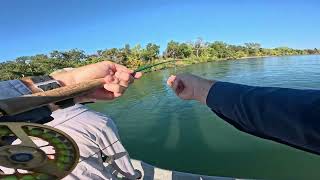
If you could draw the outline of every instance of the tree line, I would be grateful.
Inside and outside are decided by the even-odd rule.
[[[153,43],[149,43],[144,47],[138,45],[131,47],[127,44],[122,48],[111,48],[103,50],[99,50],[93,54],[86,54],[83,50],[75,49],[67,51],[59,51],[55,50],[48,54],[39,54],[32,56],[23,56],[11,61],[7,61],[0,63],[0,80],[16,79],[26,76],[32,76],[48,74],[56,70],[68,67],[75,67],[98,62],[105,60],[109,60],[126,66],[133,69],[146,65],[167,60],[187,60],[193,63],[212,61],[219,60],[237,59],[246,57],[273,56],[304,55],[313,54],[320,54],[320,50],[316,49],[295,49],[287,47],[269,48],[262,48],[259,43],[246,43],[243,45],[232,45],[221,41],[207,42],[200,38],[193,42],[181,42],[172,41],[168,42],[166,49],[160,55],[160,46]]]

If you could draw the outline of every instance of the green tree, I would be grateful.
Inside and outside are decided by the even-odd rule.
[[[245,45],[247,48],[250,56],[257,56],[260,48],[261,48],[261,45],[258,43],[245,43]]]
[[[195,41],[194,45],[193,49],[194,47],[194,52],[196,57],[200,57],[201,56],[201,52],[203,51],[205,44],[202,38],[197,38],[196,43]]]
[[[192,56],[193,52],[193,50],[192,45],[186,43],[182,43],[178,46],[177,53],[177,54],[179,58],[188,58]]]
[[[110,48],[112,49],[107,49],[103,51],[102,52],[101,54],[103,58],[107,59],[105,60],[115,61],[117,58],[119,51],[117,48]]]
[[[127,66],[134,69],[146,65],[151,60],[159,59],[160,47],[150,42],[144,49],[139,44],[131,48],[128,43],[122,48],[114,48],[103,50],[98,50],[97,53],[86,55],[83,50],[76,49],[72,49],[68,51],[59,51],[55,50],[48,54],[39,54],[32,56],[24,56],[16,58],[14,61],[9,61],[0,63],[0,79],[3,80],[20,78],[26,76],[31,76],[48,74],[58,69],[61,69],[67,67],[75,67],[98,62],[105,60],[110,60]],[[163,54],[167,58],[181,59],[188,58],[197,58],[197,61],[220,60],[225,59],[240,58],[250,56],[262,56],[271,55],[276,56],[291,55],[320,54],[320,50],[316,48],[312,49],[295,49],[287,47],[281,47],[270,49],[261,47],[260,43],[247,43],[243,46],[235,45],[231,45],[221,41],[216,41],[212,43],[206,43],[199,37],[195,43],[189,43],[172,41],[168,42],[166,49]]]
[[[50,53],[50,57],[52,58],[59,59],[67,61],[81,61],[86,59],[86,56],[84,51],[82,50],[76,49],[72,49],[68,51],[60,51],[62,52],[55,50],[54,51]]]
[[[209,48],[211,48],[209,52],[212,53],[209,55],[214,56],[215,56],[220,59],[228,58],[232,57],[232,54],[230,49],[229,49],[227,44],[221,41],[216,41],[213,43],[209,44]]]
[[[165,52],[165,56],[168,58],[176,58],[178,57],[179,59],[180,55],[181,54],[177,54],[179,53],[179,43],[174,41],[170,41],[169,43],[168,41],[167,47]]]
[[[130,59],[137,60],[141,60],[142,58],[142,53],[143,49],[142,49],[140,44],[138,44],[132,48],[131,51]]]
[[[145,49],[143,50],[142,57],[143,60],[148,61],[156,59],[159,55],[160,51],[160,46],[157,45],[152,43],[148,43]]]

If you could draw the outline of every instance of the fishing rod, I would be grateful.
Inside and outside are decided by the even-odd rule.
[[[180,61],[182,60],[170,60],[166,61],[150,65],[142,67],[139,68],[134,71],[134,73],[137,72],[143,71],[147,69],[151,69],[153,67],[158,66],[162,64],[165,64],[175,62]]]
[[[99,78],[101,79],[96,79],[79,83],[78,84],[70,85],[47,91],[35,93],[30,95],[27,95],[5,99],[0,100],[0,117],[6,115],[14,115],[18,114],[40,107],[50,104],[73,98],[85,95],[99,88],[102,88],[105,82],[104,82],[103,78]],[[177,60],[169,60],[171,61],[166,61],[138,68],[132,73],[133,76],[138,72],[146,70],[164,64],[175,62]]]
[[[8,174],[0,174],[0,179],[4,178],[21,179],[61,179],[69,174],[76,166],[79,163],[102,151],[101,150],[80,161],[80,151],[75,141],[67,134],[62,131],[50,126],[26,122],[0,122],[0,165],[14,170],[14,173]],[[0,100],[0,116],[11,115],[16,115],[39,107],[84,95],[94,91],[99,88],[102,88],[105,83],[104,79],[102,78],[66,86],[43,92]],[[176,61],[170,60],[138,68],[132,73],[133,77],[138,72],[146,70],[164,64]],[[14,145],[8,144],[4,139],[5,137],[9,137],[21,140],[20,144]],[[48,144],[39,147],[33,142],[32,137],[40,139],[46,142]],[[52,146],[56,151],[50,155],[40,149],[47,146]],[[27,170],[29,173],[20,173],[17,169]],[[50,159],[49,156],[54,156],[54,159]]]

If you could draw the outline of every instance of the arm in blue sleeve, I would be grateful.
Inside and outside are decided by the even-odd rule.
[[[29,122],[40,123],[42,124],[52,120],[51,116],[51,112],[49,108],[47,107],[41,107],[18,115],[12,116],[6,116],[0,117],[0,122],[17,122],[15,121],[24,122]],[[3,99],[15,97],[24,95],[29,94],[31,94],[31,92],[21,81],[17,80],[11,80],[7,81],[1,81],[0,84],[0,100]]]
[[[313,153],[320,154],[320,90],[301,90],[284,88],[266,87],[258,87],[222,82],[216,82],[211,88],[207,97],[207,105],[220,117],[240,130],[262,138],[271,140]]]

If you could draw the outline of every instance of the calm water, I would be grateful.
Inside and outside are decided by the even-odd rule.
[[[112,117],[118,126],[120,135],[124,144],[132,157],[163,168],[195,173],[220,176],[229,176],[247,178],[282,179],[320,179],[320,156],[309,154],[286,146],[245,134],[237,130],[217,117],[206,107],[196,102],[179,100],[166,85],[166,79],[173,73],[188,72],[208,78],[252,85],[289,87],[296,88],[320,88],[320,56],[298,56],[294,57],[267,58],[233,61],[217,62],[193,65],[187,67],[167,70],[147,74],[132,87],[128,91],[126,95],[117,101],[92,105],[95,110],[102,112]]]

